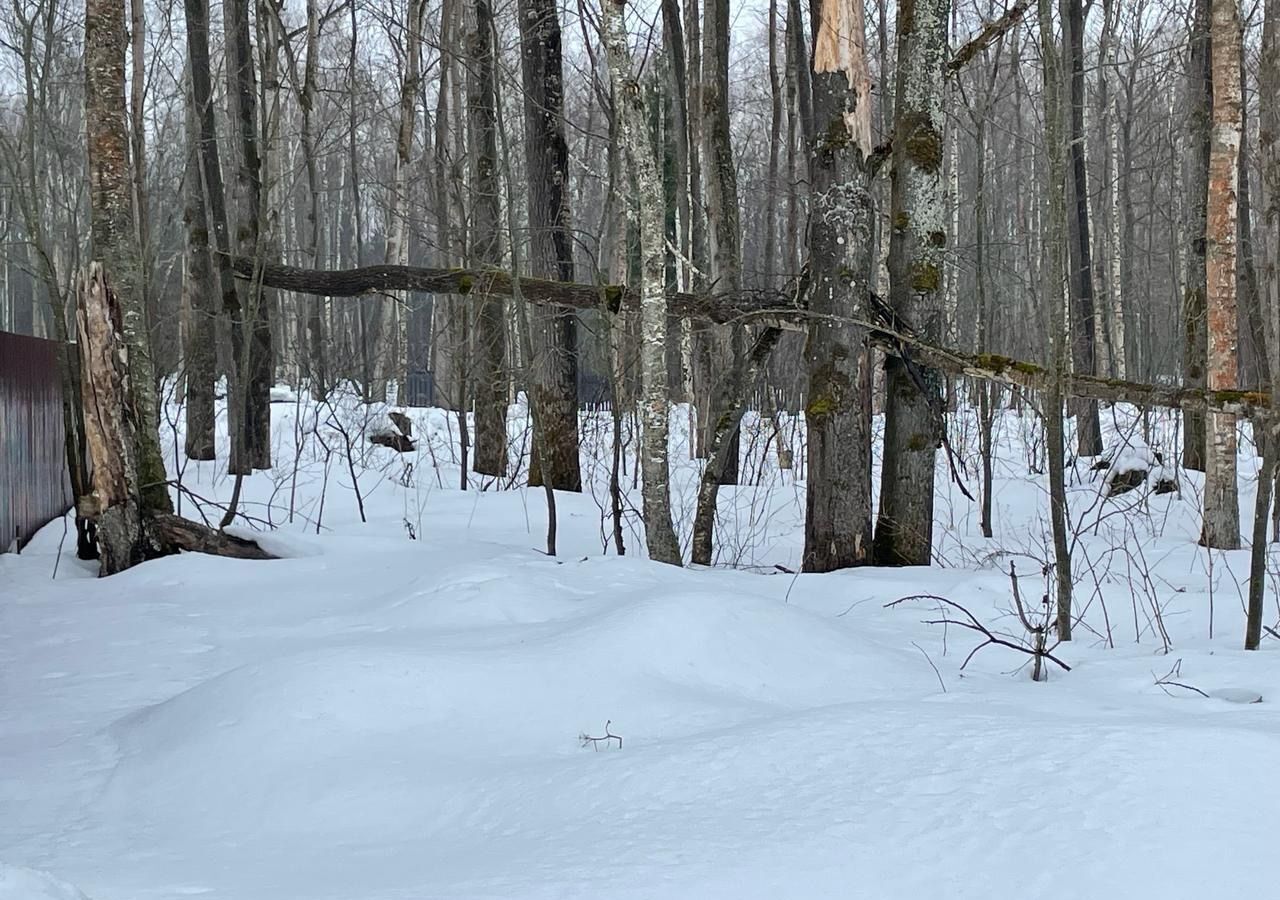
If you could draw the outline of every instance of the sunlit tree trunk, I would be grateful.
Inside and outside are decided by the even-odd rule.
[[[1208,351],[1208,388],[1223,391],[1237,387],[1237,198],[1241,136],[1240,18],[1237,0],[1212,0],[1211,34],[1213,89],[1212,133],[1206,215],[1206,251]],[[1240,545],[1239,509],[1236,464],[1237,445],[1235,416],[1214,411],[1208,415],[1202,544],[1208,548],[1235,549]]]

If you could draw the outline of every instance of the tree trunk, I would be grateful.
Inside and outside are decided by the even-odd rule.
[[[78,340],[82,364],[82,396],[84,407],[93,413],[86,417],[86,441],[93,472],[93,503],[100,554],[100,575],[112,575],[161,554],[161,548],[145,527],[146,513],[141,502],[138,457],[141,424],[136,405],[130,402],[137,391],[128,363],[130,342],[123,325],[127,313],[107,284],[101,263],[90,263],[79,289]]]
[[[231,188],[236,253],[258,261],[261,205],[261,165],[258,148],[255,75],[251,46],[248,0],[227,0],[223,14],[227,52],[227,92],[234,138],[230,143],[234,173]],[[271,378],[270,326],[260,280],[252,279],[240,289],[240,316],[232,319],[232,330],[240,332],[241,351],[229,384],[229,424],[232,436],[230,472],[247,475],[255,468],[270,467],[270,416],[269,393]]]
[[[861,300],[870,282],[874,249],[870,176],[864,165],[870,150],[870,83],[865,60],[863,10],[859,0],[811,0],[812,20],[818,24],[813,42],[812,117],[803,116],[805,141],[810,151],[810,218],[808,236],[812,289],[811,309],[819,316],[810,324],[805,352],[808,375],[806,414],[808,475],[803,570],[823,572],[867,563],[871,553],[871,471],[870,358],[865,330],[842,319],[865,315]]]
[[[146,540],[136,524],[140,516],[171,512],[164,461],[159,442],[159,412],[132,207],[125,95],[125,55],[127,43],[123,0],[86,0],[84,59],[85,75],[85,125],[87,133],[92,259],[110,262],[114,287],[113,330],[126,352],[128,372],[123,376],[132,391],[123,398],[134,406],[119,413],[134,417],[135,428],[117,434],[111,450],[121,454],[128,499],[121,499],[118,485],[104,484],[103,494],[108,502],[99,505],[98,514],[109,517],[106,535],[99,529],[99,542],[104,551],[103,572],[123,569],[146,553]],[[106,353],[122,349],[113,345]],[[111,510],[119,504],[119,516]]]
[[[217,311],[209,251],[209,227],[200,167],[199,113],[191,93],[188,70],[186,122],[187,158],[185,181],[186,208],[184,212],[187,257],[185,291],[187,302],[186,344],[184,350],[185,364],[186,422],[185,451],[188,458],[198,460],[215,459],[216,410],[214,397],[216,378],[216,328]]]
[[[489,0],[475,0],[475,31],[471,38],[471,70],[468,76],[467,108],[471,133],[473,260],[479,265],[500,266],[502,262],[499,183],[497,161],[495,96],[496,66],[493,43],[493,13]],[[505,304],[498,297],[486,296],[479,304],[474,350],[475,396],[475,427],[474,470],[478,473],[493,476],[505,475],[507,470],[507,387],[505,371],[506,349],[506,327]]]
[[[1234,388],[1238,379],[1236,349],[1237,321],[1237,197],[1241,135],[1240,17],[1237,0],[1212,0],[1211,43],[1213,94],[1213,121],[1206,213],[1206,253],[1208,349],[1208,386],[1212,391]],[[1236,417],[1216,411],[1208,416],[1202,545],[1215,549],[1237,549],[1240,545],[1239,508],[1236,469]]]
[[[1206,328],[1206,200],[1208,189],[1211,127],[1213,115],[1214,88],[1210,54],[1210,0],[1195,0],[1188,79],[1188,131],[1191,151],[1188,158],[1190,168],[1185,189],[1187,215],[1186,282],[1183,301],[1184,346],[1183,351],[1183,384],[1191,389],[1206,386],[1206,355],[1208,343]],[[1205,418],[1196,413],[1184,415],[1183,444],[1183,466],[1189,469],[1204,470],[1206,450]]]
[[[1264,257],[1262,290],[1265,301],[1264,327],[1258,337],[1271,372],[1280,367],[1270,367],[1280,353],[1280,281],[1280,254],[1276,251],[1280,236],[1280,70],[1280,0],[1265,0],[1258,75],[1259,113],[1259,156]],[[1277,431],[1277,420],[1274,415],[1265,419],[1264,457],[1260,472],[1252,535],[1245,649],[1256,650],[1260,646],[1267,581],[1267,512],[1274,498],[1274,480],[1280,455],[1280,435]],[[1269,386],[1274,408],[1280,392],[1274,383]],[[1255,434],[1264,422],[1255,421]]]
[[[666,316],[661,182],[651,141],[647,137],[643,93],[632,72],[628,39],[623,20],[624,2],[606,0],[604,7],[604,35],[618,131],[635,180],[638,201],[642,263],[642,281],[640,306],[642,403],[641,463],[643,478],[643,512],[649,556],[655,560],[680,566],[681,555],[671,518],[669,478],[669,403],[666,380]]]
[[[1048,159],[1048,192],[1044,242],[1047,257],[1042,288],[1044,303],[1047,308],[1053,372],[1045,400],[1047,466],[1049,470],[1051,523],[1056,591],[1056,620],[1059,639],[1066,641],[1072,638],[1072,574],[1067,532],[1067,508],[1065,484],[1066,461],[1063,410],[1064,388],[1068,372],[1070,335],[1064,307],[1066,218],[1066,172],[1065,143],[1062,139],[1063,111],[1060,55],[1053,29],[1050,0],[1039,0],[1038,8],[1045,102],[1045,148]]]
[[[946,206],[942,178],[944,112],[944,82],[950,0],[898,0],[898,50],[891,206],[892,229],[889,254],[890,305],[927,340],[939,340],[943,327],[942,280],[947,238]],[[873,556],[877,565],[927,565],[931,562],[935,458],[945,424],[942,420],[941,377],[934,369],[909,371],[905,359],[890,356],[885,363],[887,389],[882,477]]]
[[[384,256],[387,264],[408,264],[409,252],[409,233],[408,224],[412,202],[410,195],[410,173],[418,96],[421,84],[421,53],[422,35],[425,24],[425,0],[408,0],[406,11],[404,54],[405,64],[399,92],[399,116],[393,166],[393,174],[387,212],[387,237]],[[394,378],[404,386],[406,355],[399,339],[399,324],[408,313],[410,298],[408,294],[398,293],[382,304],[378,319],[379,329],[377,344],[381,354],[383,380]],[[397,402],[405,406],[406,396],[400,395]]]
[[[1096,353],[1096,319],[1089,223],[1089,200],[1086,170],[1087,147],[1084,126],[1084,112],[1086,101],[1084,39],[1085,18],[1082,0],[1061,0],[1060,8],[1070,65],[1067,77],[1069,112],[1068,122],[1070,214],[1068,218],[1071,306],[1072,372],[1093,375],[1097,374]],[[1095,457],[1103,452],[1097,402],[1077,401],[1072,404],[1076,423],[1077,454],[1084,457]]]
[[[569,160],[563,117],[564,99],[560,25],[555,0],[519,0],[524,97],[525,155],[530,224],[530,271],[534,276],[573,282],[575,276],[571,227]],[[530,486],[541,486],[544,470],[553,489],[578,492],[582,489],[578,442],[578,364],[576,312],[566,307],[537,308],[530,316],[530,401],[536,406],[542,439],[533,443],[529,476]]]

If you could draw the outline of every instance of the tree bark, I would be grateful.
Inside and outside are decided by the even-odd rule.
[[[125,567],[144,550],[144,537],[135,525],[139,516],[171,511],[164,461],[159,442],[159,412],[144,296],[141,287],[139,254],[133,216],[125,96],[125,58],[127,41],[123,0],[86,0],[84,59],[85,75],[85,124],[87,132],[92,258],[111,264],[119,339],[127,349],[127,382],[132,388],[126,399],[137,405],[125,414],[136,416],[136,428],[118,437],[131,443],[125,471],[133,489],[126,503],[137,504],[136,510],[121,510],[121,528],[109,527],[106,536],[99,532],[99,540],[115,545],[105,551]],[[120,495],[112,488],[105,491],[114,504]],[[99,506],[99,515],[108,514],[112,504]]]
[[[1221,391],[1235,386],[1238,378],[1236,348],[1237,322],[1237,198],[1241,136],[1240,18],[1237,0],[1212,0],[1211,45],[1213,84],[1213,121],[1206,213],[1206,252],[1208,351],[1208,388]],[[1203,523],[1200,543],[1212,549],[1236,549],[1241,546],[1236,461],[1237,444],[1235,416],[1217,411],[1208,417]]]
[[[1044,239],[1047,257],[1042,288],[1048,315],[1052,371],[1045,402],[1047,466],[1049,470],[1051,529],[1054,554],[1054,575],[1056,590],[1056,621],[1059,640],[1072,639],[1072,564],[1067,535],[1067,506],[1065,484],[1064,388],[1068,376],[1070,334],[1064,308],[1066,217],[1066,171],[1065,144],[1062,138],[1063,117],[1061,67],[1049,0],[1039,0],[1038,10],[1045,99],[1045,146],[1048,159],[1048,192]]]
[[[471,37],[467,106],[471,132],[473,260],[480,265],[500,266],[502,262],[499,179],[497,167],[496,118],[495,102],[496,64],[493,42],[493,13],[489,0],[474,0],[475,30]],[[485,295],[479,304],[473,356],[475,360],[475,424],[474,469],[477,473],[493,476],[505,475],[507,470],[507,442],[506,321],[504,303],[495,296]]]
[[[572,282],[575,276],[571,227],[569,157],[563,118],[564,97],[560,26],[555,0],[521,0],[518,4],[524,96],[524,138],[530,224],[530,272],[536,277]],[[530,313],[530,400],[537,408],[541,437],[532,447],[529,485],[541,487],[545,470],[553,489],[578,492],[582,489],[578,440],[578,362],[576,313],[569,307],[541,307]]]
[[[1184,345],[1183,352],[1183,384],[1194,389],[1206,385],[1207,348],[1206,315],[1206,200],[1208,189],[1211,130],[1214,94],[1210,49],[1210,0],[1195,0],[1191,37],[1191,48],[1188,78],[1188,129],[1191,151],[1188,157],[1190,171],[1186,180],[1187,237],[1186,260],[1187,281],[1184,287],[1183,310]],[[1194,412],[1183,417],[1183,466],[1189,469],[1204,470],[1206,450],[1205,419]]]
[[[216,377],[216,328],[217,311],[209,249],[209,227],[200,166],[199,112],[190,91],[190,75],[188,70],[186,122],[187,160],[185,180],[186,270],[187,329],[184,356],[186,411],[185,453],[189,459],[210,460],[215,458],[216,410],[214,397]]]
[[[865,317],[861,301],[870,283],[874,250],[872,203],[867,158],[870,153],[870,81],[865,61],[863,12],[860,0],[811,0],[812,21],[817,24],[813,42],[812,116],[805,119],[804,138],[810,152],[810,218],[808,235],[813,311],[823,317],[810,325],[805,351],[809,382],[806,411],[808,480],[803,571],[824,572],[867,563],[871,553],[871,469],[870,358],[865,329],[846,320]]]
[[[604,7],[604,35],[619,135],[634,175],[638,200],[642,266],[642,282],[640,302],[642,403],[641,463],[643,479],[643,510],[649,558],[680,566],[681,555],[671,518],[669,478],[669,404],[666,365],[666,316],[661,182],[651,141],[647,137],[643,93],[632,72],[628,38],[623,21],[624,1],[606,0]]]
[[[889,249],[890,305],[896,313],[911,322],[926,340],[939,340],[943,327],[942,279],[947,239],[946,207],[942,179],[944,111],[944,81],[950,0],[898,0],[898,51],[891,207],[892,230]],[[911,373],[901,357],[886,357],[886,405],[882,477],[873,554],[877,565],[927,565],[931,562],[935,460],[943,429],[940,375],[930,368]]]
[[[1273,364],[1280,353],[1280,256],[1276,249],[1280,234],[1280,83],[1280,0],[1265,0],[1258,75],[1258,92],[1260,97],[1258,154],[1261,174],[1261,221],[1264,240],[1262,295],[1265,301],[1264,327],[1260,335],[1264,356]],[[1264,454],[1255,506],[1252,540],[1245,642],[1245,650],[1256,650],[1260,646],[1267,582],[1267,514],[1274,497],[1274,480],[1280,455],[1280,435],[1277,431],[1277,420],[1274,415],[1264,420],[1268,429],[1263,442]],[[1274,383],[1270,385],[1273,404],[1280,391]],[[1264,422],[1258,421],[1255,425],[1255,433]]]
[[[251,46],[248,0],[226,0],[224,15],[227,55],[227,93],[234,138],[231,142],[234,176],[231,186],[236,253],[251,259],[260,259],[261,165],[258,148],[255,73]],[[240,318],[232,320],[232,330],[239,330],[243,351],[230,380],[229,419],[232,437],[230,472],[247,475],[255,468],[270,468],[270,430],[271,340],[270,323],[260,281],[252,278],[240,291]]]
[[[1072,373],[1097,374],[1096,351],[1096,319],[1089,223],[1089,200],[1086,169],[1087,154],[1084,113],[1086,103],[1084,38],[1085,18],[1082,0],[1062,0],[1060,7],[1070,66],[1067,79],[1069,111],[1068,121],[1070,214],[1068,220],[1071,305]],[[1099,456],[1103,450],[1097,403],[1078,399],[1073,405],[1076,422],[1077,453],[1082,457]]]

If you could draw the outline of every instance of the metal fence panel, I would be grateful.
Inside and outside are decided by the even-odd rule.
[[[71,494],[65,460],[63,412],[55,342],[0,331],[0,553],[21,548],[41,526],[65,512],[71,506]]]

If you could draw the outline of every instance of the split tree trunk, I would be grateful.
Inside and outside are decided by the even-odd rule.
[[[100,575],[119,573],[161,553],[161,548],[144,526],[138,451],[143,424],[139,420],[139,410],[128,400],[134,397],[136,385],[128,363],[130,343],[123,327],[127,312],[108,285],[101,263],[91,262],[79,287],[78,340],[82,366],[82,401],[86,411],[86,443],[93,472],[93,502],[100,556]]]
[[[889,255],[890,305],[928,340],[940,339],[944,322],[942,279],[947,241],[946,205],[942,180],[945,73],[949,0],[898,0],[898,54],[891,205],[891,232]],[[886,405],[883,466],[874,552],[877,565],[928,565],[931,561],[936,451],[943,434],[941,378],[934,369],[921,369],[918,374],[920,385],[899,356],[886,358]]]
[[[870,282],[874,252],[872,198],[866,160],[870,152],[870,81],[866,63],[862,2],[858,0],[813,0],[812,11],[816,26],[813,44],[812,116],[802,116],[805,143],[809,147],[811,204],[808,237],[812,285],[810,309],[819,316],[809,327],[805,353],[809,381],[806,411],[808,480],[803,570],[825,572],[867,563],[871,553],[871,465],[870,358],[866,330],[845,320],[865,317],[862,299]]]
[[[98,347],[100,368],[112,367],[113,377],[131,387],[129,393],[116,395],[112,402],[119,417],[133,416],[133,427],[117,429],[99,443],[99,455],[93,456],[96,493],[99,461],[104,469],[97,511],[103,574],[121,570],[149,553],[147,539],[140,526],[140,517],[171,511],[163,457],[159,443],[159,413],[144,299],[140,287],[140,266],[133,219],[125,96],[126,13],[122,0],[87,0],[85,24],[85,122],[87,135],[92,259],[110,261],[116,291],[114,302],[108,300],[101,268],[97,270],[101,307],[95,314],[95,329],[110,328],[118,343]],[[113,481],[107,454],[118,455],[124,468],[119,479]],[[122,398],[133,407],[120,408]]]

